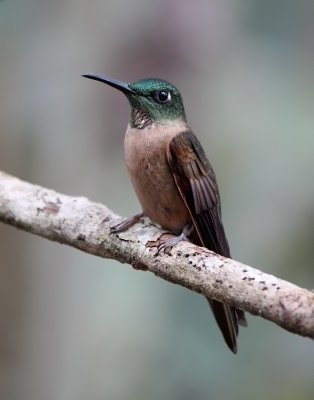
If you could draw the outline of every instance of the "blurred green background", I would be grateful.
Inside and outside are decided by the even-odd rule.
[[[106,204],[116,212],[126,216],[138,212],[139,206],[128,179],[123,157],[123,139],[129,112],[127,101],[121,94],[106,86],[80,77],[83,72],[100,72],[128,82],[153,75],[171,81],[182,91],[189,123],[201,141],[216,171],[221,191],[224,223],[234,258],[308,288],[314,288],[313,259],[314,207],[314,1],[229,0],[159,1],[6,0],[0,2],[0,169],[24,179],[72,195],[81,195]],[[249,328],[241,330],[238,355],[234,356],[226,347],[204,299],[200,296],[124,265],[90,256],[1,224],[0,232],[0,400],[169,399],[314,399],[314,347],[312,341],[291,334],[260,318],[248,316]]]

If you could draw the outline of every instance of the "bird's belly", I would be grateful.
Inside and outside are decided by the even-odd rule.
[[[187,208],[177,188],[166,158],[165,147],[160,143],[153,147],[144,143],[138,146],[133,144],[130,149],[126,145],[126,159],[128,171],[135,191],[140,202],[144,213],[154,222],[159,224],[162,227],[176,234],[180,234],[184,226],[190,222],[190,216]]]

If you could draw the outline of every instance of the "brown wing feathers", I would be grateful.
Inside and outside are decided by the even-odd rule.
[[[191,240],[196,244],[204,246],[213,251],[226,257],[230,257],[230,252],[221,219],[219,193],[214,172],[207,158],[201,145],[191,130],[180,134],[173,138],[169,145],[168,163],[174,175],[176,184],[181,195],[188,206],[195,229],[191,236]],[[245,326],[246,322],[243,312],[235,309],[226,304],[214,300],[208,299],[214,314],[216,320],[222,332],[228,346],[233,352],[237,352],[236,339],[238,332],[238,322]]]

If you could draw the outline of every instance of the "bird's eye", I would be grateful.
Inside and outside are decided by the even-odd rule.
[[[171,101],[171,93],[169,91],[165,90],[161,90],[156,92],[155,92],[153,96],[154,100],[158,102],[159,103],[167,103]]]

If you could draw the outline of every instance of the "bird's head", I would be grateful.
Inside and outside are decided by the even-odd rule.
[[[131,108],[131,114],[130,123],[131,127],[142,129],[153,124],[164,124],[170,121],[174,121],[180,119],[185,121],[185,113],[181,94],[175,86],[164,80],[155,78],[150,78],[141,80],[131,83],[125,83],[103,75],[95,74],[84,74],[83,77],[89,78],[103,82],[117,89],[125,94],[129,101]]]

